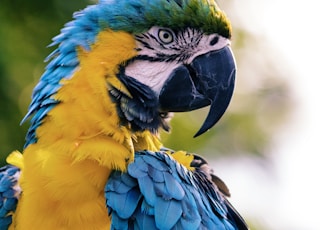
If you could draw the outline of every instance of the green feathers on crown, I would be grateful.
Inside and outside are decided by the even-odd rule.
[[[103,27],[108,27],[115,30],[123,30],[134,33],[138,33],[143,32],[155,25],[162,27],[167,27],[173,29],[180,29],[189,27],[202,29],[204,33],[210,34],[213,33],[217,33],[227,38],[231,38],[231,25],[224,12],[220,10],[216,3],[212,0],[138,0],[140,1],[134,0],[129,1],[123,0],[112,1],[108,0],[101,0],[100,4],[105,6],[105,20],[102,21]]]

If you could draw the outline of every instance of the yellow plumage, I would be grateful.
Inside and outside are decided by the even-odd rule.
[[[133,160],[134,152],[147,149],[151,151],[159,151],[162,145],[157,136],[148,131],[132,133],[130,127],[120,126],[115,106],[111,101],[105,86],[110,84],[130,96],[129,92],[116,77],[118,65],[136,55],[135,42],[133,36],[123,32],[104,31],[100,33],[90,52],[79,49],[78,54],[80,65],[72,77],[61,81],[62,87],[54,97],[61,102],[51,110],[43,120],[43,124],[36,129],[37,142],[28,146],[23,153],[13,152],[8,158],[8,162],[23,170],[19,182],[23,191],[10,229],[21,230],[39,229],[52,230],[63,229],[68,230],[109,229],[110,223],[105,201],[104,190],[108,178],[112,170],[126,171],[127,165]],[[188,167],[193,158],[184,152],[178,152],[173,155],[175,159]]]
[[[48,230],[65,229],[108,229],[110,224],[104,194],[104,188],[110,172],[115,169],[125,171],[127,166],[133,159],[134,150],[146,149],[157,151],[162,146],[157,137],[148,132],[133,134],[128,128],[119,126],[119,120],[115,106],[111,101],[106,88],[107,82],[122,90],[126,90],[116,78],[118,64],[136,55],[135,42],[132,35],[122,32],[103,31],[99,34],[96,43],[92,46],[92,50],[88,52],[79,49],[80,66],[70,79],[61,81],[62,87],[54,97],[61,102],[44,117],[43,123],[36,131],[38,139],[37,143],[28,145],[23,154],[23,170],[20,182],[23,192],[10,229],[44,229]]]

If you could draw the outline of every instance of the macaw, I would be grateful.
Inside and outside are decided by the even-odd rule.
[[[74,20],[66,24],[59,35],[54,38],[52,45],[58,47],[47,57],[48,65],[34,89],[29,110],[22,122],[30,118],[30,127],[27,133],[23,154],[16,150],[7,157],[8,165],[0,169],[0,229],[78,229],[247,229],[245,222],[225,197],[230,193],[224,183],[210,171],[207,162],[199,156],[182,151],[174,151],[163,147],[159,135],[159,128],[169,130],[169,121],[173,112],[185,112],[211,105],[206,121],[195,136],[203,134],[219,120],[227,108],[233,93],[236,69],[235,62],[230,46],[231,26],[225,14],[213,0],[102,0],[74,14]]]

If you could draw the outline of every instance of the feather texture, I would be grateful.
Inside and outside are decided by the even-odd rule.
[[[37,141],[27,146],[23,153],[23,178],[20,179],[23,195],[19,201],[18,210],[14,223],[17,228],[33,229],[58,229],[64,227],[70,229],[103,229],[109,227],[109,220],[103,190],[111,171],[115,169],[125,171],[128,164],[133,158],[134,148],[150,148],[156,150],[160,148],[160,143],[154,135],[147,131],[136,134],[132,134],[129,127],[121,126],[115,104],[111,101],[106,86],[109,79],[116,77],[117,65],[125,60],[129,59],[137,53],[134,49],[135,43],[133,36],[124,32],[115,32],[106,30],[100,33],[97,38],[98,42],[92,45],[90,51],[78,50],[79,66],[70,78],[64,79],[59,82],[61,86],[51,98],[58,102],[54,107],[43,107],[43,109],[52,109],[44,115],[39,108],[33,119],[42,124],[35,129]],[[49,86],[41,86],[43,90]]]
[[[81,11],[75,13],[73,21],[67,23],[59,35],[54,38],[50,46],[59,46],[47,57],[46,61],[50,61],[33,92],[32,100],[28,112],[22,121],[23,122],[32,117],[30,127],[26,139],[25,147],[37,141],[36,129],[42,124],[44,117],[61,101],[55,96],[62,86],[61,80],[71,78],[77,70],[80,63],[78,49],[89,52],[94,44],[99,40],[98,34],[103,30],[124,31],[133,34],[144,32],[154,25],[176,29],[191,27],[197,28],[202,30],[206,33],[217,33],[228,38],[231,36],[231,28],[230,23],[222,11],[216,5],[214,1],[207,1],[189,0],[181,1],[173,0],[167,1],[163,0],[145,1],[135,0],[131,1],[121,0],[115,1],[100,1],[98,4],[90,6]],[[125,115],[130,119],[132,114],[128,113]],[[120,64],[118,61],[113,67],[114,68]]]
[[[189,229],[206,228],[233,229],[235,225],[241,223],[235,211],[202,172],[196,170],[192,167],[190,155],[180,152],[169,154],[160,150],[162,145],[157,136],[158,129],[162,126],[168,129],[166,120],[169,111],[159,111],[158,95],[149,86],[125,75],[125,64],[134,60],[141,48],[137,46],[136,35],[148,31],[152,26],[167,27],[173,30],[190,27],[201,30],[205,34],[213,33],[229,39],[231,35],[231,27],[223,12],[217,7],[213,0],[156,0],[152,1],[138,0],[103,0],[74,14],[74,20],[66,24],[59,35],[54,38],[51,46],[58,46],[46,59],[49,63],[34,90],[28,112],[22,122],[30,118],[30,124],[22,156],[16,152],[7,159],[13,165],[0,169],[0,229],[44,229],[48,230],[63,229],[109,229],[111,220],[108,214],[112,214],[112,229]]]
[[[111,213],[113,222],[111,228],[116,229],[201,229],[247,229],[242,219],[237,213],[232,211],[233,208],[212,182],[208,180],[206,174],[199,170],[190,171],[165,152],[157,152],[143,151],[135,154],[135,161],[129,165],[127,173],[122,173],[118,171],[113,172],[110,177],[106,189],[107,205]],[[125,191],[117,188],[125,186]],[[131,193],[136,195],[128,197]]]
[[[0,229],[8,229],[8,228],[12,221],[12,214],[16,209],[17,203],[21,192],[20,188],[18,184],[18,180],[20,175],[20,169],[14,166],[8,165],[1,168],[0,169]]]

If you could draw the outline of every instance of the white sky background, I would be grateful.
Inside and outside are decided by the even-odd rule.
[[[294,75],[289,74],[284,76],[289,83],[293,93],[293,98],[295,107],[286,126],[274,135],[275,144],[272,150],[270,167],[261,168],[257,162],[250,159],[238,159],[234,160],[226,159],[212,162],[213,166],[218,174],[226,181],[232,192],[232,202],[240,212],[251,220],[255,219],[263,229],[282,230],[313,230],[320,229],[320,153],[319,149],[320,141],[320,59],[319,55],[320,49],[320,13],[319,2],[315,0],[306,0],[302,1],[292,0],[233,0],[233,15],[229,15],[234,24],[240,25],[256,35],[266,37],[274,48],[279,52],[281,57],[286,59],[285,63],[279,63],[279,65],[286,65]]]

